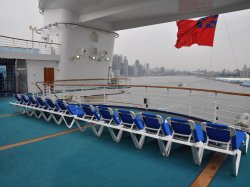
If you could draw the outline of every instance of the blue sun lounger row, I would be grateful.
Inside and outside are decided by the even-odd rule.
[[[75,116],[71,114],[70,110],[74,110],[74,114],[75,112],[79,117],[83,115],[83,113],[82,109],[76,105],[72,104],[68,104],[63,101],[64,100],[59,100],[53,101],[52,99],[48,98],[43,99],[40,97],[36,97],[24,95],[16,94],[13,96],[17,99],[15,103],[9,103],[16,106],[23,114],[27,114],[29,117],[34,116],[39,119],[43,117],[46,121],[50,121],[53,120],[56,124],[60,125],[64,122],[68,128],[72,128],[75,123],[78,126],[81,131],[84,131],[80,125],[74,118]],[[77,108],[81,109],[77,110]],[[79,113],[77,113],[78,110]]]
[[[144,143],[146,137],[157,139],[161,152],[163,156],[169,156],[171,149],[172,143],[176,143],[184,145],[190,146],[192,150],[194,161],[196,164],[200,165],[202,161],[204,150],[214,151],[234,156],[233,166],[234,176],[238,174],[239,165],[241,157],[241,148],[246,154],[248,149],[249,135],[245,132],[237,130],[231,126],[221,124],[204,122],[205,123],[198,124],[191,120],[169,117],[165,120],[159,115],[144,112],[137,114],[132,111],[117,109],[115,111],[110,108],[101,106],[95,107],[91,105],[84,104],[82,106],[83,110],[90,120],[89,123],[93,124],[92,128],[95,135],[100,136],[104,127],[107,127],[114,141],[119,142],[122,136],[123,132],[129,132],[132,138],[135,147],[141,149]],[[85,121],[85,117],[82,118],[76,117],[76,120]]]
[[[210,150],[234,156],[233,167],[234,175],[238,174],[239,165],[241,156],[241,148],[244,147],[244,151],[246,154],[248,147],[249,137],[247,133],[237,130],[233,127],[227,125],[203,122],[205,123],[198,124],[191,120],[169,117],[165,119],[160,115],[144,112],[137,114],[132,111],[119,109],[113,110],[110,108],[103,106],[94,106],[86,104],[80,105],[70,105],[64,106],[65,112],[66,110],[73,119],[71,123],[76,123],[82,132],[85,130],[79,125],[79,122],[84,122],[90,125],[95,135],[99,137],[101,136],[105,127],[107,128],[112,137],[115,142],[119,142],[124,132],[130,133],[135,147],[141,149],[143,146],[145,138],[148,137],[156,139],[158,142],[160,149],[162,155],[168,157],[171,150],[172,143],[177,143],[182,145],[191,146],[194,162],[199,165],[201,164],[204,150]],[[51,109],[46,112],[51,112],[53,106]],[[54,110],[51,115],[55,115]],[[41,100],[37,98],[38,103]],[[48,104],[49,98],[46,103]]]

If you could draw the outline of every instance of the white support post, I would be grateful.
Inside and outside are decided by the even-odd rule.
[[[217,93],[215,93],[214,106],[214,117],[213,121],[215,124],[218,119],[217,114],[218,107],[217,104]]]
[[[192,91],[190,89],[189,94],[189,116],[192,116],[192,111],[191,98],[191,93]]]
[[[106,87],[104,87],[104,92],[103,96],[104,94],[104,98],[103,101],[105,105],[106,103]]]

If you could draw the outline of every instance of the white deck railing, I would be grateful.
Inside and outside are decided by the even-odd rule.
[[[71,102],[97,104],[102,104],[120,106],[136,107],[160,110],[194,117],[213,122],[224,123],[233,125],[237,115],[244,113],[250,113],[250,93],[244,93],[228,92],[215,90],[201,89],[180,87],[160,86],[134,85],[128,84],[70,84],[57,82],[53,84],[47,85],[47,96],[53,97],[55,93],[56,96],[62,99],[71,99]]]
[[[0,35],[0,52],[9,52],[22,53],[39,54],[56,55],[60,55],[60,46],[62,45],[55,43],[51,43],[36,41],[29,40],[11,37],[5,36]]]

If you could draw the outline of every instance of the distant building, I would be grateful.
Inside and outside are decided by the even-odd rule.
[[[122,62],[123,58],[122,55],[120,55],[114,54],[113,57],[112,66],[112,70],[114,74],[115,77],[117,77],[121,76]]]
[[[150,75],[150,67],[148,63],[145,65],[145,67],[146,75]]]
[[[125,55],[124,60],[122,66],[122,75],[126,77],[129,75],[128,72],[128,60],[126,56]]]
[[[244,65],[242,70],[240,74],[240,77],[243,78],[250,78],[250,68],[246,68],[248,67],[245,65]]]
[[[136,60],[135,63],[133,70],[134,68],[134,76],[139,76],[139,72],[140,64],[139,60]]]
[[[133,66],[129,65],[128,68],[128,75],[131,76],[136,76],[134,74],[134,70]]]
[[[165,68],[163,67],[161,67],[160,71],[160,75],[164,76],[165,74]]]

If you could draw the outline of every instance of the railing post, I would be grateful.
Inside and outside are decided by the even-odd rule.
[[[192,91],[190,89],[189,94],[189,116],[192,116],[192,108],[191,97],[191,93]]]
[[[15,39],[13,37],[13,48],[15,48]]]
[[[28,41],[26,41],[26,47],[27,53],[29,53],[28,46]]]
[[[213,119],[214,117],[213,121],[214,123],[218,120],[217,111],[219,109],[217,105],[217,93],[215,93],[214,106],[214,115]]]
[[[106,103],[106,87],[104,87],[104,101],[103,99],[105,105]]]
[[[144,103],[147,111],[148,109],[148,101],[149,103],[148,99],[148,95],[147,90],[148,92],[147,88],[148,89],[146,85],[145,90],[145,94]]]

